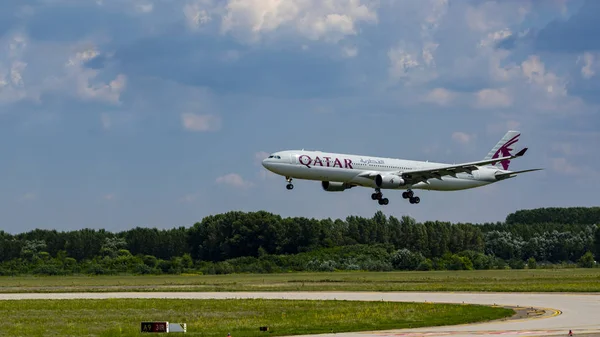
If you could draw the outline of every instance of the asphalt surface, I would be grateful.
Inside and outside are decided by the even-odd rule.
[[[533,336],[568,335],[569,330],[577,337],[600,336],[600,294],[546,293],[451,293],[433,292],[429,293],[403,292],[386,293],[380,292],[220,292],[213,293],[206,292],[119,292],[115,293],[26,293],[0,294],[0,300],[17,299],[93,299],[116,298],[175,298],[198,299],[253,298],[286,299],[325,299],[379,301],[428,302],[476,304],[510,306],[520,310],[520,318],[464,325],[411,329],[313,335],[323,337],[335,336],[340,337],[380,337],[403,336],[409,337],[464,336],[502,335],[507,336]]]

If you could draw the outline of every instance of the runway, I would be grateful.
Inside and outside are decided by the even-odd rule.
[[[280,299],[323,299],[378,301],[427,302],[503,305],[543,309],[545,313],[537,317],[450,326],[410,329],[313,335],[310,337],[398,337],[432,337],[443,336],[464,337],[500,335],[507,336],[543,336],[558,335],[567,336],[570,329],[574,336],[600,336],[600,294],[556,293],[462,293],[426,292],[395,292],[391,293],[379,292],[117,292],[115,293],[22,293],[0,294],[0,300],[19,299],[95,299],[118,298],[173,298],[196,299],[255,298]]]

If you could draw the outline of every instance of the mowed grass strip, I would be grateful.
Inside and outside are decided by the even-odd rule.
[[[575,269],[503,270],[458,271],[388,272],[332,272],[310,273],[260,274],[202,275],[86,276],[0,277],[0,293],[18,292],[71,292],[76,291],[95,292],[118,291],[307,291],[484,291],[509,292],[600,292],[600,268],[586,269]]]
[[[187,323],[187,335],[224,337],[229,331],[233,336],[276,336],[338,332],[378,330],[397,328],[409,328],[479,322],[507,317],[514,314],[514,310],[472,305],[417,303],[322,300],[318,301],[300,300],[233,299],[227,300],[122,299],[101,299],[93,300],[0,300],[0,336],[140,336],[140,322],[145,321],[167,321],[177,323]],[[270,333],[259,332],[261,326],[269,326]]]

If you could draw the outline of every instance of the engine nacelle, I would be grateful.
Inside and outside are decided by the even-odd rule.
[[[346,184],[348,183],[338,182],[322,181],[322,186],[323,190],[330,192],[339,192],[352,188],[352,185]]]
[[[375,179],[375,181],[376,185],[380,188],[387,189],[393,189],[398,188],[404,185],[405,184],[405,180],[399,176],[391,174],[387,175],[384,175],[378,174]]]

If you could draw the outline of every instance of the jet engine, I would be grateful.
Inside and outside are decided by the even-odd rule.
[[[353,187],[352,186],[352,185],[346,183],[340,182],[339,182],[322,181],[322,186],[323,190],[330,192],[340,192]]]
[[[404,185],[405,183],[404,179],[399,176],[391,174],[387,175],[383,175],[379,174],[375,177],[375,181],[376,185],[380,188],[387,189],[393,189],[398,188]]]

